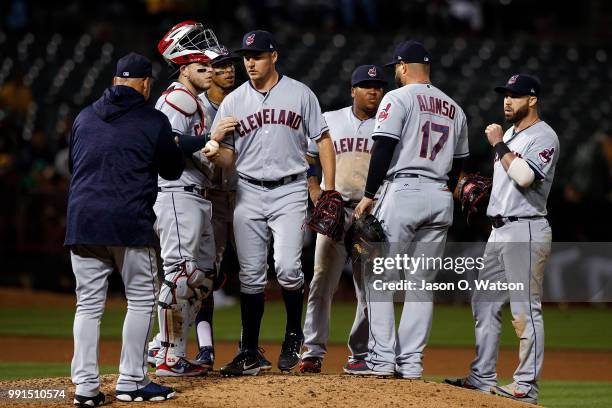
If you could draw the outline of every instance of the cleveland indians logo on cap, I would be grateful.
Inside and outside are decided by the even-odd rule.
[[[377,75],[376,67],[373,67],[368,70],[368,76],[372,77],[376,77]]]
[[[255,36],[255,33],[253,33],[246,38],[245,42],[247,46],[249,46],[253,44]]]
[[[507,85],[511,85],[515,84],[517,79],[518,79],[518,75],[515,75],[513,76],[508,80]]]
[[[379,123],[382,122],[388,118],[389,111],[391,106],[391,103],[388,103],[385,108],[384,108],[379,112],[378,117],[377,119]]]
[[[549,149],[546,149],[539,153],[539,159],[544,163],[549,163],[552,158],[553,155],[555,151],[554,147]]]

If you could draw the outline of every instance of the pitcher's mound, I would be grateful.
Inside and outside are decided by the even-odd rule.
[[[157,378],[153,375],[153,380],[176,389],[177,393],[175,398],[165,402],[155,403],[155,407],[244,407],[248,408],[263,407],[379,407],[403,407],[436,408],[459,407],[473,408],[486,407],[514,408],[534,406],[503,398],[433,382],[357,376],[321,374],[310,375],[268,373],[257,376],[222,378],[212,372],[209,376],[197,378]],[[0,402],[4,406],[26,407],[31,406],[65,406],[72,403],[74,387],[68,378],[50,378],[0,382],[0,387],[5,395],[6,389],[62,389],[66,391],[66,398],[62,400],[49,400],[38,402],[21,400],[19,404],[9,400],[3,395]],[[104,375],[102,379],[102,390],[112,402],[107,406],[124,407],[127,405],[114,400],[114,389],[117,375]]]

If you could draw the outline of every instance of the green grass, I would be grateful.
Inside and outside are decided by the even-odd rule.
[[[70,377],[70,363],[47,363],[25,362],[0,362],[0,380],[6,381],[13,380],[35,378],[64,377]],[[100,369],[101,374],[117,373],[117,367],[111,366],[101,366]]]
[[[588,382],[547,380],[540,382],[540,392],[538,404],[545,407],[556,408],[610,408],[612,401],[612,383],[608,382]],[[426,377],[426,380],[438,382],[442,382],[444,378],[436,376]],[[499,379],[497,384],[506,384],[511,382],[511,379]]]
[[[612,310],[583,307],[571,308],[563,310],[553,306],[544,306],[544,313],[547,348],[557,349],[612,350]],[[43,308],[3,307],[0,311],[0,336],[32,336],[71,337],[74,309],[65,307]],[[436,305],[429,346],[459,346],[472,347],[474,343],[473,324],[470,308],[465,306]],[[259,340],[266,342],[280,342],[284,333],[285,317],[284,305],[280,302],[267,302]],[[234,341],[238,339],[240,332],[239,306],[215,310],[215,338],[219,341]],[[330,342],[342,344],[346,341],[353,319],[355,308],[354,304],[346,303],[337,303],[333,305],[330,338]],[[111,307],[106,310],[101,327],[101,336],[108,338],[120,338],[125,309],[118,307]],[[501,341],[501,346],[517,346],[518,342],[512,326],[509,310],[505,308],[503,331]]]

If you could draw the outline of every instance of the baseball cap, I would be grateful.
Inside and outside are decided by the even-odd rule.
[[[152,66],[150,60],[142,55],[132,52],[117,60],[116,71],[115,76],[125,78],[145,78],[152,77]]]
[[[241,48],[234,52],[246,52],[250,51],[259,52],[272,52],[277,50],[277,44],[270,32],[262,30],[257,30],[248,32],[244,35]]]
[[[356,67],[352,74],[351,81],[351,86],[353,87],[363,82],[369,81],[380,82],[382,86],[387,85],[387,81],[383,75],[383,70],[379,67],[375,65],[363,65]]]
[[[506,92],[511,92],[518,95],[524,95],[539,96],[540,92],[540,82],[535,78],[531,76],[521,74],[517,74],[510,77],[507,82],[504,86],[498,86],[494,88],[494,91],[502,94]]]
[[[211,63],[213,66],[219,63],[230,60],[232,61],[236,61],[241,59],[242,57],[234,52],[230,52],[225,49],[225,52],[223,52],[217,57],[212,60]]]
[[[392,60],[385,65],[386,67],[393,66],[401,62],[414,63],[429,64],[431,59],[429,52],[425,48],[423,44],[414,40],[408,40],[398,45],[394,50]]]

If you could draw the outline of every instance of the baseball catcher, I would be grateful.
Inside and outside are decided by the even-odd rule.
[[[323,191],[315,207],[307,221],[306,224],[311,230],[320,234],[328,236],[338,242],[342,239],[344,231],[344,208],[342,196],[340,193],[334,190]]]
[[[471,216],[478,212],[484,212],[490,196],[492,188],[492,179],[476,173],[477,174],[467,174],[459,181],[457,189],[458,189],[459,200],[461,204],[462,211],[466,216],[467,222],[469,226]]]

